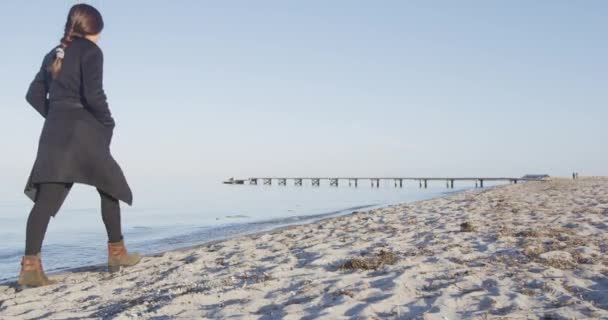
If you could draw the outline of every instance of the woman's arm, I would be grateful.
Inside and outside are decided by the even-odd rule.
[[[38,111],[42,116],[46,118],[48,111],[49,99],[48,101],[47,95],[49,90],[48,86],[48,82],[46,81],[47,73],[45,69],[45,64],[43,60],[43,64],[30,85],[26,95],[26,99],[28,103]]]
[[[84,54],[81,64],[81,68],[83,81],[83,94],[87,104],[87,108],[99,122],[108,127],[114,128],[115,122],[112,116],[107,102],[107,98],[103,89],[103,53],[99,48],[95,47]]]

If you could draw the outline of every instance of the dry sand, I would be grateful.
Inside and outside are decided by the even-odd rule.
[[[170,252],[147,258],[139,265],[114,275],[92,268],[56,275],[60,283],[50,287],[20,290],[13,284],[0,284],[0,319],[66,319],[70,318],[147,319],[520,319],[608,319],[608,178],[585,178],[577,181],[561,179],[540,183],[536,182],[465,192],[427,201],[398,205],[251,236],[244,236],[192,249]]]

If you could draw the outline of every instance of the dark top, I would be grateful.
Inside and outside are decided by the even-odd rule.
[[[24,192],[35,202],[37,189],[38,183],[65,183],[71,186],[74,182],[92,185],[112,196],[129,204],[132,204],[132,194],[120,167],[111,155],[110,146],[115,122],[111,114],[103,87],[103,53],[95,43],[83,38],[76,38],[65,50],[62,68],[55,80],[47,70],[47,66],[52,63],[56,56],[55,47],[44,57],[42,65],[31,84],[25,98],[45,119],[39,142],[37,156]]]
[[[52,79],[50,73],[45,71],[55,58],[55,48],[45,56],[40,70],[31,84],[25,99],[45,118],[48,112],[49,104],[67,102],[81,103],[94,115],[96,119],[106,126],[115,127],[115,122],[111,114],[103,87],[103,51],[94,43],[84,38],[75,38],[71,44],[66,48],[61,70],[56,79]]]

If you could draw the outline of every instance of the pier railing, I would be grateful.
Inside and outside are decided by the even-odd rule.
[[[505,177],[254,177],[245,179],[229,179],[224,183],[233,184],[243,184],[247,183],[253,185],[263,184],[264,185],[272,185],[274,180],[280,186],[286,186],[288,181],[293,181],[294,186],[302,186],[304,181],[310,181],[312,186],[320,186],[322,181],[329,181],[329,186],[338,187],[341,181],[346,183],[350,186],[358,187],[360,181],[368,181],[372,187],[380,187],[380,181],[393,181],[396,187],[404,187],[404,181],[412,181],[417,182],[419,188],[428,188],[428,181],[446,181],[446,188],[454,188],[455,181],[474,181],[476,187],[484,188],[484,182],[490,181],[497,182],[508,182],[514,184],[519,182],[538,181],[544,181],[548,178]]]

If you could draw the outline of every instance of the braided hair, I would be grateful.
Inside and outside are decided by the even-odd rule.
[[[51,74],[54,79],[59,75],[65,55],[65,50],[75,38],[82,38],[88,35],[94,35],[99,34],[102,30],[104,25],[102,17],[98,10],[92,6],[87,4],[77,4],[72,6],[68,14],[67,20],[65,25],[63,37],[60,39],[60,43],[55,50],[55,57],[49,65],[47,69]]]

